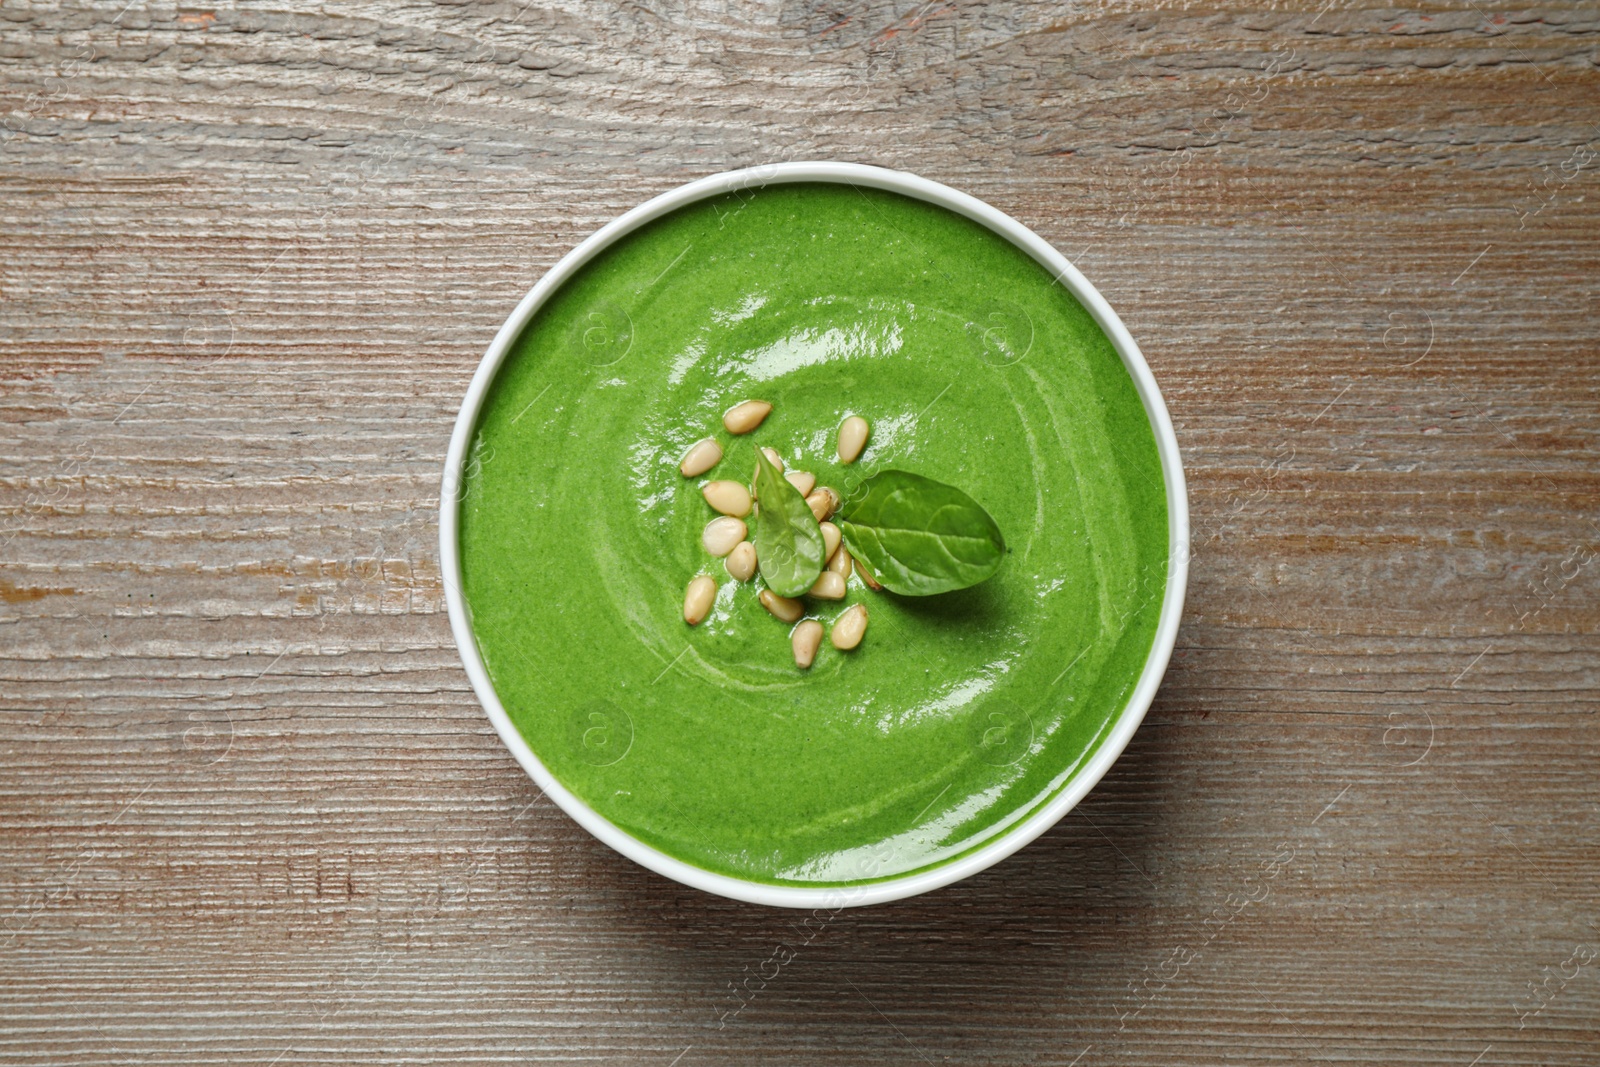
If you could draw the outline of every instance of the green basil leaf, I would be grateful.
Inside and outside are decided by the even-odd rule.
[[[755,487],[758,506],[754,521],[755,528],[754,541],[760,572],[767,585],[775,594],[786,597],[798,597],[808,592],[815,583],[823,568],[825,545],[819,524],[804,498],[758,448]]]
[[[907,596],[924,596],[965,588],[983,581],[994,573],[1006,554],[1003,537],[993,518],[967,494],[952,486],[906,471],[886,470],[867,478],[850,493],[835,519],[847,548],[890,591]]]

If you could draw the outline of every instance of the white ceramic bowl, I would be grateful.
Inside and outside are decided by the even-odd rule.
[[[857,164],[829,162],[789,162],[717,174],[681,186],[628,211],[583,241],[542,277],[517,306],[493,340],[474,375],[454,427],[445,465],[440,518],[442,572],[451,626],[473,688],[504,743],[546,795],[601,841],[647,868],[684,884],[734,899],[773,906],[828,909],[888,902],[947,885],[987,868],[1034,840],[1070,810],[1102,777],[1126,747],[1152,701],[1174,646],[1185,594],[1189,556],[1189,526],[1185,481],[1174,431],[1160,391],[1136,343],[1109,304],[1060,253],[1032,231],[986,203],[938,183],[911,174]],[[487,388],[517,336],[551,294],[600,251],[641,226],[691,202],[740,190],[791,182],[834,182],[891,191],[937,204],[976,221],[1019,246],[1054,275],[1092,315],[1113,344],[1134,381],[1153,430],[1165,478],[1169,525],[1169,561],[1166,587],[1154,641],[1133,694],[1100,748],[1064,789],[1031,816],[986,845],[934,868],[885,880],[844,887],[779,886],[740,879],[698,868],[637,840],[591,809],[550,774],[514,725],[497,696],[478,651],[467,606],[461,592],[458,506],[465,456]]]

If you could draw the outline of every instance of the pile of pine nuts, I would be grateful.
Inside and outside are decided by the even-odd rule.
[[[752,484],[729,480],[710,480],[700,490],[706,501],[718,514],[702,531],[702,546],[711,556],[723,559],[727,575],[736,582],[749,582],[757,573],[758,562],[745,520],[759,504]],[[872,590],[882,587],[843,546],[840,529],[829,520],[842,502],[838,493],[828,486],[818,486],[815,475],[801,471],[787,472],[778,452],[765,446],[762,450],[775,469],[801,493],[819,523],[824,541],[824,569],[807,595],[812,601],[842,601],[847,594],[847,581],[853,572]],[[795,664],[803,670],[812,667],[825,630],[821,620],[806,617],[808,605],[800,599],[781,597],[764,588],[757,599],[774,618],[792,625],[791,641]],[[834,618],[829,636],[833,646],[843,652],[857,648],[864,636],[868,619],[867,606],[857,602]],[[698,625],[709,614],[718,589],[714,577],[702,573],[688,583],[682,615],[690,626]],[[748,399],[727,410],[722,421],[729,435],[740,436],[753,432],[773,410],[770,402]],[[852,464],[863,451],[871,430],[866,419],[853,414],[842,421],[838,431],[838,455],[842,464]],[[710,471],[723,459],[723,447],[712,437],[693,444],[679,463],[684,478],[696,478]]]

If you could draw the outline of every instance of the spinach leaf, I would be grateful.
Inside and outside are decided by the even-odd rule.
[[[804,497],[791,485],[758,448],[755,487],[758,506],[754,521],[754,541],[760,572],[768,587],[778,596],[797,597],[809,591],[821,573],[825,547],[819,524]]]
[[[891,592],[912,596],[931,595],[972,586],[993,575],[1006,554],[1003,537],[992,517],[967,494],[949,485],[905,471],[887,470],[869,477],[852,490],[835,519],[848,550]]]

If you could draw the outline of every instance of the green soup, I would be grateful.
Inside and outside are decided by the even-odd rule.
[[[991,841],[1061,791],[1103,741],[1132,693],[1152,645],[1167,575],[1168,514],[1156,442],[1128,371],[1087,311],[1032,258],[986,228],[942,208],[897,194],[821,183],[779,185],[693,204],[630,234],[586,265],[546,302],[516,341],[485,398],[468,455],[459,520],[463,591],[480,651],[499,699],[533,750],[558,780],[601,815],[639,840],[702,869],[768,884],[822,886],[879,880],[942,864]],[[843,493],[873,471],[899,467],[967,491],[998,521],[1009,551],[996,576],[968,590],[919,599],[868,590],[854,577],[845,602],[813,604],[825,625],[849,604],[866,602],[871,617],[864,642],[848,654],[824,643],[810,671],[794,666],[789,627],[761,608],[757,582],[736,584],[700,544],[711,511],[698,489],[709,479],[749,480],[762,445]],[[838,464],[835,431],[849,413],[867,417],[873,436],[857,464]],[[682,618],[685,585],[700,572],[720,583],[712,614],[692,629]],[[756,433],[732,438],[720,426],[725,409],[750,397],[775,405]],[[702,478],[683,478],[677,464],[691,443],[712,435],[724,445],[724,460]]]

